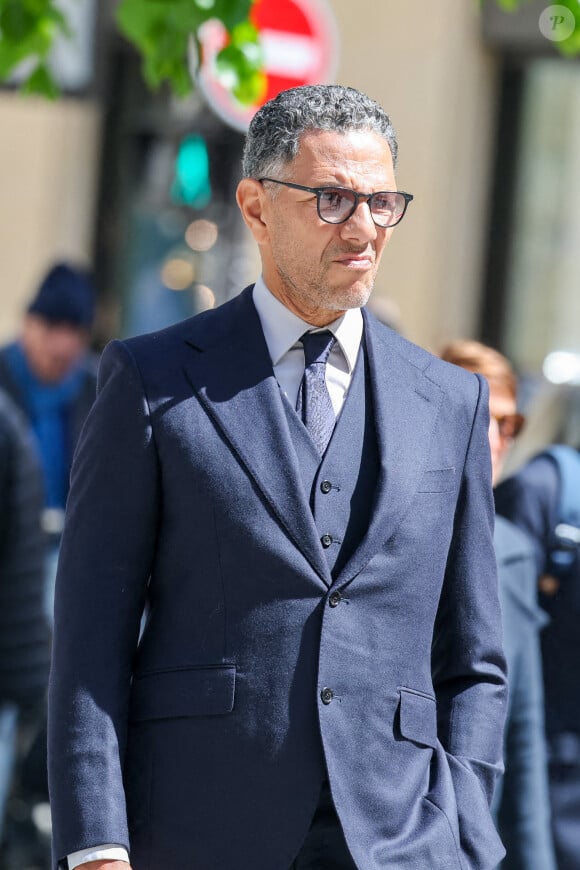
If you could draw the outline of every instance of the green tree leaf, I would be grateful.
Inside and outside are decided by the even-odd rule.
[[[4,39],[13,44],[17,44],[28,39],[34,31],[37,25],[37,18],[25,4],[14,0],[10,2],[6,2],[0,12],[0,28]]]
[[[514,12],[518,9],[522,2],[522,0],[496,0],[497,5],[502,9],[507,12]]]
[[[178,96],[187,95],[194,86],[190,69],[190,44],[192,40],[197,44],[200,25],[211,19],[219,19],[231,38],[216,60],[218,75],[241,103],[252,104],[262,95],[266,83],[262,69],[263,59],[257,35],[249,19],[254,0],[118,0],[115,15],[120,32],[133,44],[141,57],[144,78],[150,88],[156,89],[166,82]],[[29,91],[54,96],[54,83],[48,71],[48,60],[57,35],[62,34],[72,35],[67,21],[54,0],[0,0],[0,81],[6,81],[23,60],[32,61],[33,71],[25,87]],[[558,0],[574,14],[577,26],[574,33],[567,39],[553,45],[565,56],[580,56],[580,2],[576,0]],[[480,0],[480,4],[493,2],[506,12],[514,12],[529,0]]]
[[[141,53],[144,79],[151,88],[156,89],[167,81],[177,95],[183,96],[190,92],[194,85],[189,65],[189,41],[196,38],[202,23],[214,18],[221,20],[228,32],[230,40],[227,47],[218,56],[218,74],[235,95],[244,102],[253,102],[263,89],[263,79],[261,72],[263,61],[256,30],[248,19],[253,0],[121,0],[116,13],[120,29]]]
[[[55,100],[59,95],[59,89],[49,70],[44,64],[40,64],[27,79],[23,84],[21,89],[24,93],[29,94],[39,95],[51,100]]]
[[[230,34],[230,43],[216,56],[216,72],[224,87],[228,88],[239,102],[244,105],[251,105],[257,103],[264,95],[267,86],[265,74],[263,72],[263,53],[256,28],[250,22],[246,21],[237,25]]]
[[[33,61],[33,70],[22,86],[23,90],[30,93],[40,93],[49,98],[54,98],[58,93],[55,83],[45,64],[58,34],[70,35],[68,24],[62,13],[54,4],[54,0],[0,0],[0,80],[7,80],[23,61]]]

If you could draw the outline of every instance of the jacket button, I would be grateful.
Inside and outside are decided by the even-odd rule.
[[[326,548],[330,547],[333,542],[333,540],[331,536],[327,534],[326,534],[321,537],[321,542],[323,547]]]
[[[329,596],[329,603],[330,607],[334,608],[338,606],[342,599],[341,592],[335,591]]]
[[[326,494],[330,492],[332,488],[332,486],[331,482],[327,480],[323,480],[320,485],[320,490],[321,488],[322,493]]]
[[[334,697],[334,691],[330,688],[326,687],[321,690],[320,696],[323,704],[328,705],[331,703]]]

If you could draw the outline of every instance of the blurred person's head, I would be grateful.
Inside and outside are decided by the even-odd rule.
[[[441,358],[456,365],[485,377],[489,385],[489,407],[490,415],[489,436],[492,466],[493,485],[498,482],[506,455],[512,443],[524,424],[524,418],[517,410],[517,377],[509,361],[495,349],[473,340],[457,340],[447,345],[441,353]]]
[[[83,271],[63,263],[53,267],[44,278],[35,296],[29,305],[22,326],[21,342],[29,366],[35,376],[44,383],[54,384],[64,379],[76,366],[87,351],[95,309],[95,292],[88,275]]]
[[[237,199],[244,218],[259,246],[264,278],[270,291],[298,316],[315,325],[326,325],[347,310],[365,305],[371,293],[383,250],[412,197],[397,191],[394,170],[397,153],[396,135],[387,114],[374,100],[352,88],[335,85],[316,85],[289,89],[264,105],[252,119],[246,139],[243,161],[244,177],[238,186]],[[371,202],[369,198],[372,193],[382,194]]]

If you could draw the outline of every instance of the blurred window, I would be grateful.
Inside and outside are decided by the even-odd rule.
[[[543,370],[544,362],[550,353],[566,351],[576,354],[580,352],[580,257],[578,253],[580,234],[580,65],[557,59],[536,59],[525,67],[523,101],[518,154],[515,169],[515,196],[510,249],[507,267],[502,349],[523,373],[538,374]]]

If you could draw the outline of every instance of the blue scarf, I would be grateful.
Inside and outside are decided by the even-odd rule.
[[[36,439],[45,480],[46,503],[47,507],[64,508],[68,490],[69,462],[71,444],[70,421],[72,406],[81,388],[83,376],[82,370],[76,369],[56,384],[46,384],[39,381],[30,368],[22,347],[19,343],[13,343],[6,349],[7,359],[12,374],[21,391]]]

